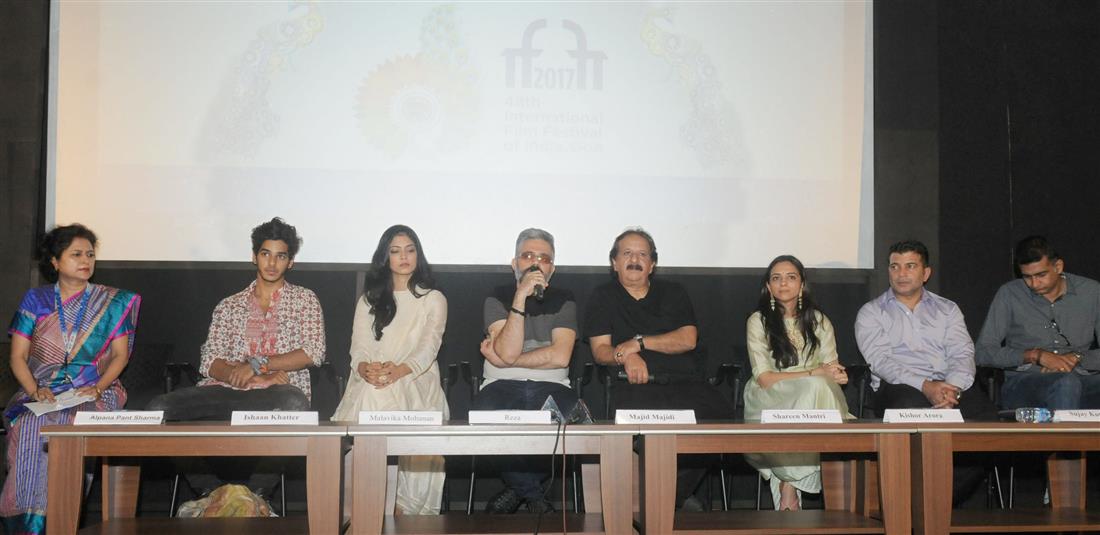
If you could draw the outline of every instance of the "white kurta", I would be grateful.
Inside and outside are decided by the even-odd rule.
[[[357,421],[359,411],[384,410],[441,410],[445,420],[449,418],[449,409],[440,382],[440,374],[436,360],[447,321],[447,302],[442,293],[434,290],[418,298],[407,290],[394,292],[397,310],[394,320],[383,329],[382,340],[375,340],[373,328],[374,316],[370,314],[370,306],[362,299],[357,300],[350,351],[351,367],[347,388],[332,418],[336,421]],[[445,476],[443,456],[404,456],[399,459],[397,490],[397,508],[404,514],[438,514]],[[365,381],[356,370],[360,362],[386,362],[406,365],[413,371],[385,388],[376,388]]]

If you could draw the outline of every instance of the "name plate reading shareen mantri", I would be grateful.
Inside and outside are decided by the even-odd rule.
[[[964,422],[963,418],[959,409],[929,409],[885,409],[883,419],[883,423],[960,423]]]
[[[538,410],[469,410],[468,419],[469,424],[552,424],[551,411]]]
[[[124,411],[110,412],[78,411],[74,418],[73,425],[158,425],[163,423],[164,411]]]
[[[1054,410],[1053,422],[1057,423],[1062,422],[1100,422],[1100,410],[1092,409],[1078,409],[1074,410]]]
[[[842,418],[838,410],[832,409],[814,409],[796,410],[763,410],[761,413],[761,423],[769,424],[784,423],[824,423],[837,424],[842,423]]]
[[[693,410],[628,410],[616,409],[615,424],[696,424],[695,414]]]
[[[314,411],[232,411],[231,425],[318,425],[318,412]]]
[[[438,426],[442,424],[443,419],[441,411],[359,411],[358,422],[361,425],[407,425],[411,426],[430,425]]]

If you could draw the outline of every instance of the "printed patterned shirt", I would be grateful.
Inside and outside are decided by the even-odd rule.
[[[283,287],[273,295],[271,304],[265,313],[254,296],[255,280],[246,289],[222,300],[214,310],[207,340],[201,348],[200,372],[204,377],[198,386],[215,385],[232,387],[209,376],[209,369],[215,358],[233,362],[244,362],[254,356],[273,356],[301,349],[312,359],[316,367],[325,361],[325,338],[323,314],[317,297],[311,290],[285,282]],[[290,384],[301,389],[307,398],[311,398],[310,375],[308,369],[288,372]]]

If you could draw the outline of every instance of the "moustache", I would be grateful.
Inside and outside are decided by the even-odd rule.
[[[628,264],[626,267],[627,270],[631,270],[644,271],[643,267],[639,264]]]

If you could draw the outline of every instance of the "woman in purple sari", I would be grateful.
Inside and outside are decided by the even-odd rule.
[[[54,284],[32,289],[25,294],[10,327],[12,372],[21,387],[6,406],[3,419],[7,432],[7,475],[0,493],[0,512],[8,535],[36,534],[45,532],[47,457],[39,431],[42,426],[71,423],[76,411],[109,411],[122,408],[127,394],[117,379],[126,366],[133,343],[141,296],[127,291],[90,283],[94,271],[96,235],[86,227],[75,224],[56,228],[45,235],[37,251],[42,274]],[[53,402],[56,396],[70,390],[91,400],[74,407],[37,416],[25,405],[32,401]]]

